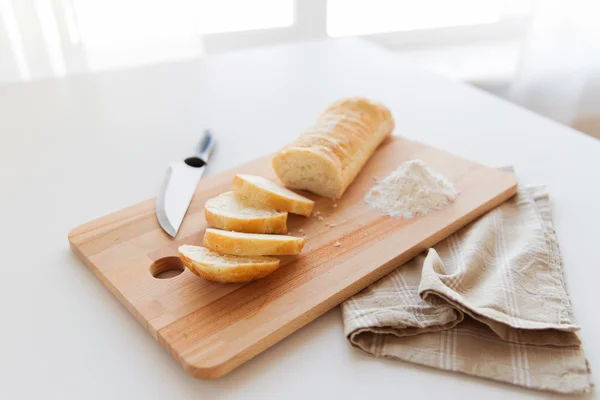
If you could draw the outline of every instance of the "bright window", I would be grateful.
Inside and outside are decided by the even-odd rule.
[[[351,0],[327,0],[327,32],[329,36],[336,37],[413,30],[419,30],[453,26],[484,24],[498,22],[503,19],[517,16],[528,15],[533,0],[451,0]]]
[[[74,17],[78,26],[80,40],[87,44],[101,44],[142,40],[147,41],[158,38],[189,36],[196,34],[239,31],[291,26],[294,21],[294,0],[169,0],[74,0]]]
[[[197,22],[197,28],[199,33],[210,33],[229,32],[261,29],[285,27],[291,26],[294,22],[294,0],[206,0],[198,2],[199,6]]]

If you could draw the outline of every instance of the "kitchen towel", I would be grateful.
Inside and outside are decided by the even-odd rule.
[[[427,251],[346,301],[341,306],[346,335],[352,345],[377,357],[391,358],[514,384],[529,388],[565,393],[582,393],[590,391],[593,386],[591,373],[580,342],[562,271],[563,266],[552,222],[549,197],[545,186],[520,188],[516,196],[468,225]]]

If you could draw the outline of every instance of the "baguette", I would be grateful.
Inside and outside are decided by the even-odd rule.
[[[239,174],[234,177],[232,186],[232,190],[238,195],[243,198],[245,202],[255,205],[272,208],[278,210],[306,216],[310,216],[314,203],[313,201],[292,191],[282,187],[267,179],[259,176]]]
[[[219,253],[241,256],[285,255],[295,255],[300,253],[305,243],[305,239],[292,236],[244,233],[207,228],[205,234],[203,243],[205,247]]]
[[[254,206],[247,204],[241,198],[230,191],[208,200],[205,204],[205,218],[209,226],[221,229],[249,233],[287,233],[287,212],[267,208]]]
[[[203,247],[187,245],[179,246],[178,253],[185,267],[198,276],[213,281],[224,283],[234,283],[247,282],[265,277],[278,269],[280,263],[279,259],[272,257],[241,257],[229,255],[224,255],[213,252]]]
[[[394,121],[390,112],[385,106],[363,98],[347,98],[334,103],[325,110],[318,118],[316,124],[304,132],[292,143],[276,154],[272,161],[273,168],[278,177],[285,186],[295,189],[304,189],[325,197],[336,199],[340,198],[378,146],[393,131]]]

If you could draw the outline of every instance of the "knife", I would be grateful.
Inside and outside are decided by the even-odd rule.
[[[207,167],[210,156],[214,148],[215,140],[211,132],[207,130],[201,139],[198,153],[182,161],[171,163],[161,189],[157,197],[156,204],[156,214],[160,225],[166,233],[173,237],[175,237],[185,215],[199,181]]]

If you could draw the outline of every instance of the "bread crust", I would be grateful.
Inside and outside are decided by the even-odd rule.
[[[240,263],[234,266],[215,263],[211,260],[194,259],[185,254],[189,253],[186,248],[190,248],[203,249],[197,246],[180,246],[178,253],[180,258],[186,268],[199,277],[212,281],[223,283],[237,283],[248,282],[266,277],[279,268],[280,260],[274,257],[254,257],[254,262],[240,257]],[[223,256],[231,259],[235,256]]]
[[[296,255],[300,253],[305,243],[305,239],[293,236],[281,235],[247,234],[236,232],[225,231],[217,229],[209,228],[205,232],[203,244],[206,248],[218,253],[240,256],[256,256],[279,255]]]
[[[265,178],[247,175],[239,174],[234,177],[232,185],[232,190],[250,204],[256,204],[272,208],[280,211],[284,211],[309,217],[314,205],[314,201],[292,192],[285,188],[279,187],[280,190],[289,192],[294,196],[278,193],[259,183],[255,179],[259,182]],[[270,182],[273,186],[275,183]]]
[[[226,192],[214,198],[206,201],[205,206],[205,218],[209,226],[216,228],[247,233],[266,233],[283,234],[287,233],[287,212],[283,211],[279,212],[274,212],[268,216],[253,216],[251,212],[239,213],[236,215],[235,211],[222,210],[223,204],[226,206],[228,201],[239,201],[239,199],[234,199],[232,192]],[[251,204],[246,207],[252,208]],[[231,199],[227,199],[227,197],[232,197]]]

